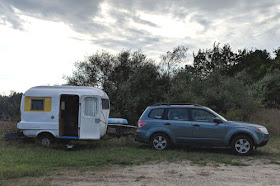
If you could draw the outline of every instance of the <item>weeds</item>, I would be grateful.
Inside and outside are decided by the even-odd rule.
[[[7,141],[3,139],[3,131],[0,137],[0,180],[6,179],[17,178],[28,176],[38,176],[52,174],[58,170],[78,169],[82,172],[104,166],[119,165],[124,166],[145,164],[148,163],[155,163],[168,162],[179,163],[183,161],[189,161],[193,164],[204,165],[216,165],[223,164],[235,166],[244,166],[249,165],[252,161],[257,159],[263,161],[279,164],[280,160],[280,136],[273,136],[269,142],[268,145],[257,149],[252,156],[247,157],[243,157],[232,155],[230,148],[210,148],[194,147],[190,148],[182,147],[177,147],[170,150],[162,151],[151,150],[147,145],[138,143],[131,139],[122,138],[118,139],[113,139],[106,141],[93,141],[89,142],[77,141],[72,141],[76,148],[71,151],[65,151],[63,145],[58,145],[52,148],[45,148],[33,143],[26,143],[22,141]]]
[[[146,178],[146,177],[142,175],[142,176],[137,177],[135,180],[136,182]]]
[[[6,133],[10,133],[15,132],[17,131],[17,127],[15,126],[18,125],[14,122],[8,121],[0,121],[0,136],[5,134]]]
[[[77,147],[74,151],[66,151],[59,147],[53,148],[44,148],[33,143],[13,142],[6,141],[2,139],[0,141],[0,160],[0,179],[6,179],[17,178],[27,176],[39,176],[54,171],[58,168],[72,169],[73,168],[85,171],[89,168],[111,165],[119,165],[123,166],[132,165],[137,165],[145,163],[175,162],[190,161],[194,164],[202,165],[215,164],[224,164],[236,166],[246,166],[248,161],[254,159],[263,159],[275,162],[279,162],[280,158],[279,145],[280,137],[273,137],[270,143],[266,146],[257,150],[251,157],[242,157],[231,155],[230,149],[222,148],[186,148],[180,147],[165,151],[161,151],[151,150],[148,146],[133,142],[126,143],[123,138],[110,141],[97,141],[88,143],[82,142],[75,142]]]
[[[250,118],[249,122],[254,123],[260,124],[266,126],[271,134],[276,135],[280,135],[280,110],[274,109],[263,109],[251,115]]]

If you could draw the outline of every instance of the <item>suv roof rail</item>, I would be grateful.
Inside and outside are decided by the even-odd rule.
[[[165,106],[176,105],[189,105],[200,106],[202,106],[198,104],[186,103],[158,103],[151,105],[154,106],[160,106],[167,105]]]

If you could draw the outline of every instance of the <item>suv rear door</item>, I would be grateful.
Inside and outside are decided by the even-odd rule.
[[[184,143],[191,142],[192,134],[193,126],[192,128],[192,123],[190,120],[190,116],[189,109],[187,108],[169,108],[171,109],[167,109],[166,116],[166,120],[164,121],[163,128],[167,129],[174,138],[175,136],[176,142],[177,143]]]

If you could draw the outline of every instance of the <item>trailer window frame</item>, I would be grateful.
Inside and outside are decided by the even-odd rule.
[[[24,109],[23,107],[24,112],[31,112],[35,113],[39,112],[44,113],[51,112],[52,108],[52,97],[43,97],[29,96],[25,96],[24,99]],[[40,109],[41,110],[37,109],[31,109],[32,105],[32,101],[30,100],[44,100],[43,106],[44,108],[44,110]]]

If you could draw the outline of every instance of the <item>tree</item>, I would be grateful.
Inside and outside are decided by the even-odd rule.
[[[11,91],[10,95],[8,96],[1,96],[0,94],[0,120],[6,120],[19,121],[20,119],[20,105],[21,101],[22,93],[18,93]]]
[[[253,81],[257,81],[264,77],[266,74],[271,72],[271,68],[273,64],[273,60],[271,58],[269,53],[265,50],[259,50],[251,51],[253,50],[247,51],[246,50],[242,52],[242,55],[240,51],[240,53],[239,62],[234,65],[231,69],[231,74],[234,75],[242,71],[246,71],[249,75],[250,74]]]
[[[148,59],[140,50],[135,52],[123,51],[116,55],[112,55],[104,51],[94,54],[84,61],[76,63],[76,71],[73,72],[72,76],[66,78],[69,84],[78,85],[96,86],[103,89],[107,93],[110,98],[111,104],[111,112],[110,117],[123,117],[129,120],[130,123],[136,124],[137,121],[144,109],[149,105],[162,100],[164,92],[168,89],[169,80],[165,75],[161,75],[159,71],[159,67],[155,65],[154,61]]]
[[[232,52],[231,48],[228,44],[223,46],[221,49],[218,43],[217,46],[214,42],[213,48],[204,50],[198,49],[200,50],[196,53],[198,54],[193,54],[194,59],[193,70],[195,72],[196,76],[202,79],[205,78],[213,72],[218,71],[222,74],[226,76],[229,72],[231,67],[236,64],[238,63],[238,56],[236,53]]]
[[[278,73],[272,73],[268,74],[263,78],[254,84],[252,86],[252,93],[255,98],[260,100],[261,103],[265,106],[271,108],[276,108],[280,109],[280,93],[279,95],[280,89],[280,74]]]
[[[108,80],[108,78],[111,73],[113,69],[113,65],[117,62],[116,61],[115,57],[107,52],[103,51],[102,51],[88,57],[85,61],[77,62],[75,64],[76,69],[71,76],[68,76],[64,78],[67,80],[68,84],[79,86],[93,86],[102,87]]]
[[[161,56],[161,67],[163,72],[166,73],[168,77],[171,77],[172,74],[176,73],[177,70],[180,69],[179,65],[185,63],[187,59],[187,54],[188,48],[183,46],[179,46],[174,48],[173,47],[173,51],[169,51],[164,55]]]
[[[140,116],[147,106],[151,105],[158,102],[162,102],[164,100],[163,96],[167,89],[165,77],[160,75],[158,67],[151,63],[147,63],[142,65],[136,69],[134,73],[130,76],[128,80],[121,85],[119,93],[121,93],[117,96],[115,96],[114,105],[114,109],[119,111],[118,116],[130,119],[129,120],[132,124],[136,124]]]

